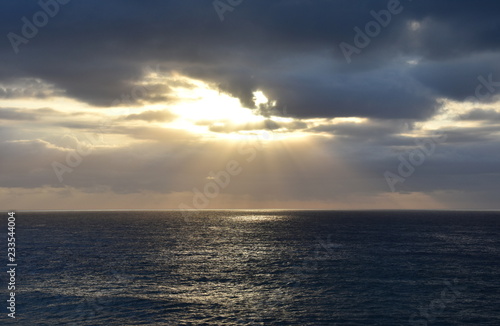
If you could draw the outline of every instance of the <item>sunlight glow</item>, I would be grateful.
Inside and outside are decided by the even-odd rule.
[[[254,97],[253,99],[255,104],[257,107],[264,104],[268,104],[269,103],[269,99],[266,97],[262,91],[257,91],[253,93]]]
[[[490,110],[500,112],[498,109],[500,102],[486,103],[470,103],[466,102],[464,103],[447,99],[441,99],[442,108],[433,116],[429,120],[417,123],[414,125],[423,130],[433,130],[449,128],[470,128],[479,127],[482,123],[479,121],[469,121],[463,118],[467,116],[467,114],[476,109]]]
[[[276,124],[294,123],[294,118],[288,118],[260,115],[261,110],[244,107],[239,99],[225,93],[220,92],[215,85],[211,85],[205,82],[178,75],[165,79],[165,82],[173,92],[176,102],[169,107],[169,111],[176,115],[177,119],[171,122],[162,124],[164,127],[182,129],[202,135],[207,138],[219,138],[235,140],[242,139],[246,140],[257,139],[261,141],[269,141],[294,137],[303,137],[305,133],[299,133],[287,129],[286,124],[281,128],[276,128]],[[253,93],[255,106],[259,108],[275,105],[276,101],[270,101],[263,91],[259,90]],[[171,86],[172,79],[175,79],[177,86]],[[268,127],[270,123],[274,124],[272,130]]]
[[[207,121],[230,121],[236,123],[241,123],[264,120],[263,118],[254,114],[251,109],[243,108],[239,100],[226,94],[222,94],[214,90],[205,85],[202,87],[189,90],[185,89],[176,89],[176,95],[179,97],[180,103],[174,106],[171,111],[176,114],[192,122]]]

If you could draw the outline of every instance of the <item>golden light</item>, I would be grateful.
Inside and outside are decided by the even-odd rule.
[[[253,140],[266,141],[281,140],[291,137],[298,137],[299,133],[288,131],[286,127],[270,130],[266,126],[266,122],[283,123],[293,122],[293,118],[286,118],[271,116],[266,117],[260,114],[261,110],[244,107],[240,100],[228,94],[219,91],[216,86],[205,82],[178,75],[174,75],[166,79],[165,82],[173,92],[177,102],[169,107],[169,111],[176,115],[177,119],[171,122],[162,124],[165,127],[182,129],[202,135],[208,138],[219,138],[235,140]],[[270,101],[262,90],[253,92],[254,107],[260,108],[275,105],[276,101]],[[173,81],[179,86],[169,86]],[[300,137],[305,136],[300,133]]]
[[[221,93],[217,90],[211,89],[208,85],[204,84],[192,89],[176,89],[176,95],[179,99],[179,103],[172,107],[171,111],[184,119],[195,123],[202,121],[229,121],[236,123],[254,122],[263,120],[263,118],[257,115],[250,109],[242,107],[240,100],[229,95]]]
[[[259,107],[260,105],[267,104],[269,103],[269,99],[265,96],[263,92],[259,90],[253,93],[254,96],[253,99],[256,106]]]

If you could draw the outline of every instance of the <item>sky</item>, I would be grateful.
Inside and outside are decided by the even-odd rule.
[[[13,210],[66,209],[213,209],[219,208],[278,209],[500,209],[500,5],[499,1],[363,0],[156,0],[146,1],[130,0],[45,0],[37,1],[2,1],[0,15],[2,38],[0,42],[0,208]]]

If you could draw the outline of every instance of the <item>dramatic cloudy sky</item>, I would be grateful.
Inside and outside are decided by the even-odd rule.
[[[44,0],[38,1],[2,1],[0,13],[0,205],[1,209],[210,208],[301,208],[364,209],[377,208],[460,209],[500,209],[500,5],[498,1],[417,0],[385,1],[351,0],[107,0]]]

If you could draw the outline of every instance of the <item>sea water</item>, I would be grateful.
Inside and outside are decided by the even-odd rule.
[[[500,212],[421,211],[320,211],[225,210],[192,212],[164,211],[38,212],[16,212],[17,274],[16,321],[7,317],[6,303],[8,292],[4,285],[1,323],[23,325],[387,325],[500,325]],[[7,284],[7,274],[2,272],[2,284]]]

